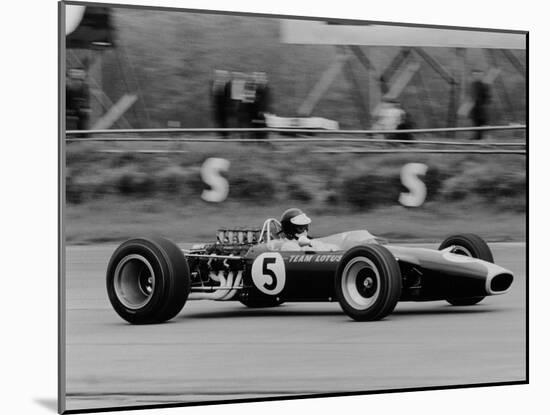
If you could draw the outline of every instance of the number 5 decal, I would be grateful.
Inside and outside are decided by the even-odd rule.
[[[275,295],[281,292],[285,285],[286,275],[284,261],[280,253],[274,252],[260,254],[254,261],[252,267],[252,279],[255,286],[263,293],[271,295]]]

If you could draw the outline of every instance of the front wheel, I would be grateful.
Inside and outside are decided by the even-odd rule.
[[[353,248],[347,251],[343,256],[336,272],[335,285],[335,291],[340,304],[344,312],[353,319],[359,321],[372,321],[382,319],[393,311],[401,295],[402,283],[399,265],[391,252],[386,248],[380,245],[367,245]]]
[[[126,241],[117,248],[110,259],[107,269],[106,282],[109,299],[115,311],[125,320],[133,324],[145,324],[165,322],[176,316],[182,309],[187,299],[190,289],[190,275],[187,262],[181,250],[172,242],[163,238],[137,238]]]
[[[485,261],[493,263],[494,261],[492,253],[486,242],[480,237],[474,234],[458,234],[446,238],[437,249],[442,250],[447,248],[451,248],[451,253],[467,256],[484,260]],[[465,306],[474,305],[482,301],[486,297],[482,296],[475,296],[477,297],[454,298],[447,298],[446,301],[454,306]]]

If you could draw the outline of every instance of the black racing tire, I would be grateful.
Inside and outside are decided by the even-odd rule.
[[[270,296],[259,293],[251,292],[247,292],[238,299],[244,305],[249,308],[265,308],[276,307],[280,305],[284,302],[278,297],[274,296]]]
[[[132,324],[149,324],[160,323],[170,320],[180,312],[186,302],[190,289],[190,274],[188,264],[183,253],[172,241],[159,237],[131,239],[121,244],[114,252],[107,267],[106,280],[107,290],[109,299],[114,309],[120,317]]]
[[[401,273],[397,261],[391,252],[383,246],[374,244],[351,248],[343,256],[337,268],[335,282],[335,293],[343,310],[348,316],[357,321],[372,321],[381,320],[393,311],[401,295],[402,285]]]
[[[488,262],[494,263],[494,259],[491,251],[488,245],[482,238],[475,234],[458,234],[447,237],[440,245],[438,249],[441,250],[451,247],[455,247],[451,252],[484,260]],[[446,301],[454,306],[468,306],[477,304],[483,300],[486,296],[475,296],[477,297],[455,298],[447,298]]]

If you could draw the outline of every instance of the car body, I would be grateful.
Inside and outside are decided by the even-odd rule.
[[[281,237],[280,222],[271,218],[265,221],[261,229],[235,228],[218,230],[216,242],[195,245],[190,250],[183,250],[164,238],[137,238],[124,242],[113,254],[107,270],[107,290],[113,307],[121,317],[134,324],[162,322],[174,317],[188,300],[240,301],[249,307],[273,307],[285,302],[338,301],[346,314],[358,321],[380,320],[392,312],[398,301],[428,301],[445,300],[454,305],[474,305],[486,296],[504,294],[509,290],[513,280],[512,272],[495,264],[489,247],[480,237],[472,234],[455,235],[445,239],[438,250],[387,244],[366,230],[349,231],[315,239],[305,245]]]

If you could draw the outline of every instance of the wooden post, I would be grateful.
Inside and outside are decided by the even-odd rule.
[[[355,45],[351,45],[347,47],[355,54],[355,55],[359,61],[367,71],[371,69],[375,72],[375,75],[377,75],[377,72],[375,67],[372,63],[368,58],[368,57],[362,50],[359,46]]]
[[[333,61],[324,72],[321,77],[298,109],[298,114],[305,116],[309,116],[315,107],[339,74],[348,58],[348,54],[341,54],[337,53]]]
[[[457,95],[460,103],[465,102],[468,98],[467,93],[468,87],[467,83],[468,79],[467,66],[467,62],[466,58],[467,50],[464,48],[456,48],[455,51],[458,61],[457,65],[459,82],[459,91]]]
[[[407,60],[410,55],[412,49],[402,47],[398,54],[394,57],[390,63],[383,72],[381,76],[386,82],[390,82],[391,78],[395,76],[395,75],[401,68]]]
[[[89,65],[87,74],[89,83],[90,97],[93,97],[97,99],[90,103],[91,112],[89,121],[90,125],[94,125],[97,120],[109,109],[105,105],[105,100],[100,101],[96,98],[99,94],[103,94],[102,81],[102,60],[101,51],[90,50],[88,51],[89,57]],[[109,100],[110,106],[113,103]]]
[[[502,79],[502,77],[498,76],[499,70],[493,80],[494,86],[491,91],[491,96],[497,98],[499,102],[501,109],[501,123],[507,123],[513,121],[515,113],[516,113],[514,105],[508,94],[506,86]],[[498,69],[498,61],[494,50],[487,50],[486,53],[489,61],[492,68]]]
[[[416,47],[412,49],[414,49],[417,54],[423,58],[436,72],[440,74],[440,76],[450,84],[454,84],[455,80],[452,74],[435,59],[421,48]]]
[[[394,99],[398,99],[401,94],[405,88],[409,83],[419,69],[421,65],[417,62],[411,62],[402,68],[394,77],[388,91],[385,95],[385,97]]]
[[[371,105],[370,103],[372,98],[371,95],[371,89],[370,85],[371,79],[371,68],[365,68],[366,73],[365,92],[365,97],[364,101],[365,105],[365,111],[367,115],[367,118],[368,126],[370,126],[371,120],[371,116],[370,109]],[[367,46],[366,49],[365,56],[367,56],[368,58],[369,51]]]
[[[95,122],[91,129],[94,130],[108,129],[118,121],[128,109],[132,107],[137,100],[137,96],[135,95],[126,94],[122,97],[121,97],[117,103],[111,106],[107,112]]]
[[[414,51],[427,62],[443,79],[447,81],[450,86],[450,90],[447,120],[447,126],[451,128],[456,127],[457,111],[457,83],[453,75],[435,59],[421,48],[415,46]],[[449,132],[447,137],[454,137],[454,132]]]
[[[420,85],[420,90],[423,97],[422,101],[423,101],[426,108],[425,114],[426,112],[425,118],[427,121],[425,127],[430,128],[435,128],[439,126],[437,122],[437,118],[434,113],[434,102],[431,95],[430,90],[426,85],[424,78],[422,74],[422,67],[416,72],[416,76]]]
[[[450,86],[450,91],[449,104],[447,124],[448,128],[452,128],[456,127],[457,111],[457,84],[453,81]],[[451,131],[446,134],[450,138],[455,138],[455,131]]]
[[[366,129],[368,128],[370,120],[370,116],[367,102],[361,91],[361,86],[356,76],[352,66],[352,62],[348,60],[345,66],[346,73],[350,86],[352,96],[355,102],[355,105],[358,111],[361,128]]]
[[[512,51],[505,49],[501,49],[502,54],[506,57],[519,73],[525,78],[526,74],[526,70],[524,66],[518,58],[512,52]]]

